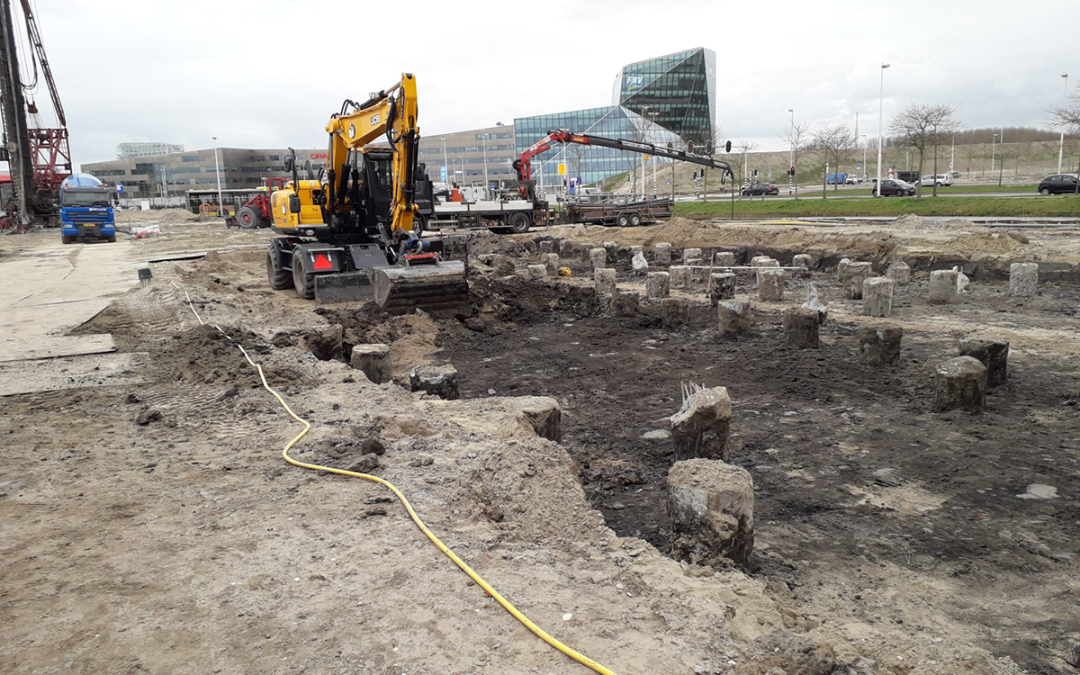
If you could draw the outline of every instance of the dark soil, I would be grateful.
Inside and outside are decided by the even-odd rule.
[[[680,403],[680,382],[727,387],[734,407],[730,441],[732,462],[750,470],[756,485],[757,573],[784,581],[792,591],[813,581],[823,569],[841,579],[878,564],[938,573],[978,595],[1014,574],[1035,584],[1067,572],[1077,556],[1080,511],[1074,499],[1019,499],[1032,482],[1053,485],[1062,496],[1080,494],[1080,415],[1075,402],[1079,369],[1076,356],[1033,351],[1013,354],[1008,383],[990,391],[986,414],[933,413],[933,365],[957,355],[956,335],[909,329],[904,335],[901,364],[886,368],[866,366],[859,358],[856,323],[831,320],[821,328],[821,349],[798,351],[785,344],[778,311],[758,313],[755,333],[736,341],[720,341],[706,304],[695,313],[695,324],[676,334],[659,328],[651,318],[617,319],[601,317],[581,293],[534,286],[535,293],[494,294],[480,287],[483,300],[514,306],[486,331],[448,322],[440,343],[461,374],[461,397],[529,394],[554,396],[563,406],[563,443],[578,463],[584,489],[617,534],[644,538],[663,552],[669,549],[665,500],[665,478],[673,460],[670,438],[644,438],[645,433],[666,430]],[[943,309],[925,305],[925,290],[913,286],[898,295],[897,308],[933,315],[1026,312],[1025,321],[1055,327],[1054,316],[1074,312],[1080,292],[1057,289],[1022,310],[998,288],[980,290],[978,300]],[[1070,636],[1080,631],[1077,611],[1044,622],[1033,618],[1013,639],[983,645],[1036,673],[1056,673]],[[1007,626],[1016,622],[971,610],[961,611],[965,620]],[[929,505],[904,503],[906,490],[936,496]],[[833,277],[820,274],[814,284],[837,293]]]

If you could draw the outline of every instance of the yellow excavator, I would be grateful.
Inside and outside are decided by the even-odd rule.
[[[359,104],[347,99],[325,127],[329,137],[327,169],[319,178],[300,179],[293,150],[286,162],[293,181],[271,195],[272,229],[281,236],[271,239],[266,260],[268,280],[275,291],[293,287],[300,297],[325,302],[373,300],[392,313],[403,313],[415,308],[438,312],[452,310],[468,302],[468,288],[464,261],[447,259],[448,248],[441,239],[422,239],[416,201],[418,138],[416,80],[412,73],[403,73],[401,80],[389,89],[372,94],[366,102]]]

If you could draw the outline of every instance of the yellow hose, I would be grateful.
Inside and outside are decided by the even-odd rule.
[[[256,369],[264,388],[277,399],[288,415],[304,426],[303,430],[288,442],[282,450],[282,457],[289,463],[298,467],[368,480],[384,486],[394,493],[418,528],[451,560],[516,619],[532,632],[547,643],[572,659],[603,675],[616,675],[615,672],[560,642],[531,621],[456,555],[423,523],[405,496],[393,485],[378,476],[302,462],[291,457],[288,452],[311,430],[311,424],[296,414],[281,396],[268,384],[261,366],[252,360],[244,348],[216,325],[210,324],[236,345],[250,365]],[[202,325],[207,325],[195,309],[188,293],[184,290],[190,309]]]

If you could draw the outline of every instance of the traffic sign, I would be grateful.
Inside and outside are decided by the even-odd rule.
[[[862,167],[861,161],[856,163],[856,168],[859,169],[863,168]]]
[[[124,185],[121,183],[117,183],[116,190],[119,194],[124,192]]]
[[[444,164],[440,169],[440,182],[445,183],[447,182],[447,168]]]
[[[558,175],[565,175],[566,173],[566,164],[564,163],[559,163],[558,166]]]
[[[650,155],[646,154],[644,156],[644,161],[648,162],[649,160],[650,162]]]

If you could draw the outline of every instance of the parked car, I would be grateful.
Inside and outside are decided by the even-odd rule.
[[[1038,186],[1038,192],[1043,195],[1073,193],[1075,193],[1077,188],[1077,176],[1070,174],[1060,174],[1049,176],[1043,179]]]
[[[955,180],[960,179],[962,176],[961,172],[957,171],[952,171],[948,174]]]
[[[779,195],[779,190],[776,185],[769,183],[764,184],[760,183],[750,184],[748,187],[742,189],[741,194],[745,196],[770,195]]]
[[[862,181],[862,177],[854,174],[848,174],[845,181],[846,184],[860,184]]]
[[[944,186],[951,186],[953,182],[951,175],[945,174],[937,174],[923,177],[920,182],[920,187],[932,187],[936,185],[939,187]]]
[[[917,171],[911,171],[905,170],[903,171],[896,171],[894,175],[894,179],[907,182],[913,184],[920,180],[920,173]]]
[[[881,192],[882,196],[913,196],[916,192],[916,187],[904,181],[895,179],[884,179],[881,184]],[[871,193],[875,196],[879,193],[876,183]]]

